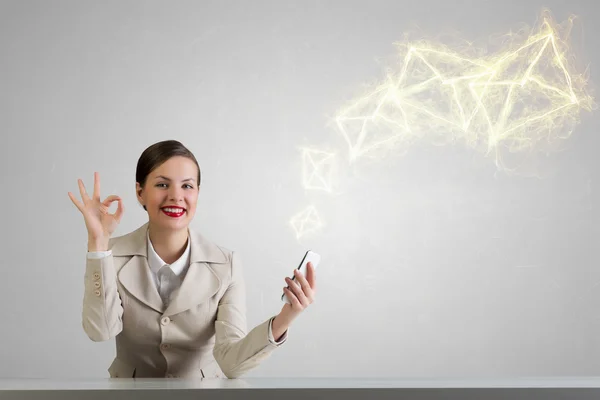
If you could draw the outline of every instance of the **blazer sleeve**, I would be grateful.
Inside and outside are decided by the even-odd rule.
[[[82,315],[82,321],[83,329],[90,339],[97,342],[109,340],[121,332],[123,326],[122,321],[123,309],[121,301],[117,288],[117,278],[112,254],[108,252],[100,255],[96,254],[89,254],[86,258],[86,269],[84,277],[84,291]]]
[[[269,338],[271,318],[247,332],[246,317],[246,291],[241,262],[237,254],[233,251],[231,265],[231,282],[223,296],[219,302],[215,324],[216,338],[213,354],[223,373],[229,378],[237,378],[255,368],[275,350],[283,341],[277,343]]]

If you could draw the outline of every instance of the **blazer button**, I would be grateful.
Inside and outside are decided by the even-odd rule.
[[[165,317],[161,319],[161,324],[164,326],[168,325],[171,321],[169,317]]]
[[[100,288],[101,285],[100,282],[96,282],[98,281],[94,282],[94,287],[96,288]]]
[[[164,344],[161,344],[160,348],[163,350],[168,350],[170,347],[170,345],[166,343],[162,343]]]
[[[100,290],[95,290],[95,292],[94,292],[96,296],[100,297],[101,293]]]
[[[93,274],[93,278],[96,280],[99,280],[100,278],[100,274],[97,272]]]

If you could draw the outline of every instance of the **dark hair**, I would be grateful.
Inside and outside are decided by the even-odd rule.
[[[136,171],[136,181],[143,188],[145,185],[148,175],[155,169],[171,158],[178,156],[185,157],[193,161],[196,165],[198,169],[197,183],[200,187],[201,174],[199,165],[193,153],[177,140],[166,140],[154,144],[145,149],[138,160]]]

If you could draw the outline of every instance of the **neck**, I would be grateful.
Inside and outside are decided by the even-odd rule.
[[[161,259],[168,264],[171,264],[182,256],[187,246],[188,236],[188,230],[187,228],[177,231],[170,231],[172,230],[165,231],[150,225],[149,228],[149,234],[150,240],[154,249]]]

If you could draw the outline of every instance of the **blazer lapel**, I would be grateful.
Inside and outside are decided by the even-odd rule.
[[[121,237],[113,239],[114,243],[111,249],[113,256],[130,256],[131,258],[120,270],[117,277],[125,289],[140,301],[158,312],[162,313],[165,308],[153,280],[147,259],[147,244],[146,239],[148,222],[136,230]]]
[[[179,290],[175,293],[164,313],[165,316],[173,315],[184,311],[196,305],[201,304],[217,293],[221,286],[221,281],[219,278],[206,263],[193,263],[190,266]]]
[[[163,313],[165,307],[161,298],[157,290],[148,265],[147,258],[139,255],[134,255],[122,268],[118,276],[121,283],[131,294],[143,303],[152,308],[158,312]]]
[[[221,249],[207,240],[201,235],[189,229],[189,236],[191,243],[190,265],[185,277],[180,288],[175,294],[164,313],[167,316],[176,314],[184,311],[192,307],[205,302],[217,293],[221,287],[222,282],[219,276],[214,270],[214,264],[222,264],[227,263],[227,258]]]

